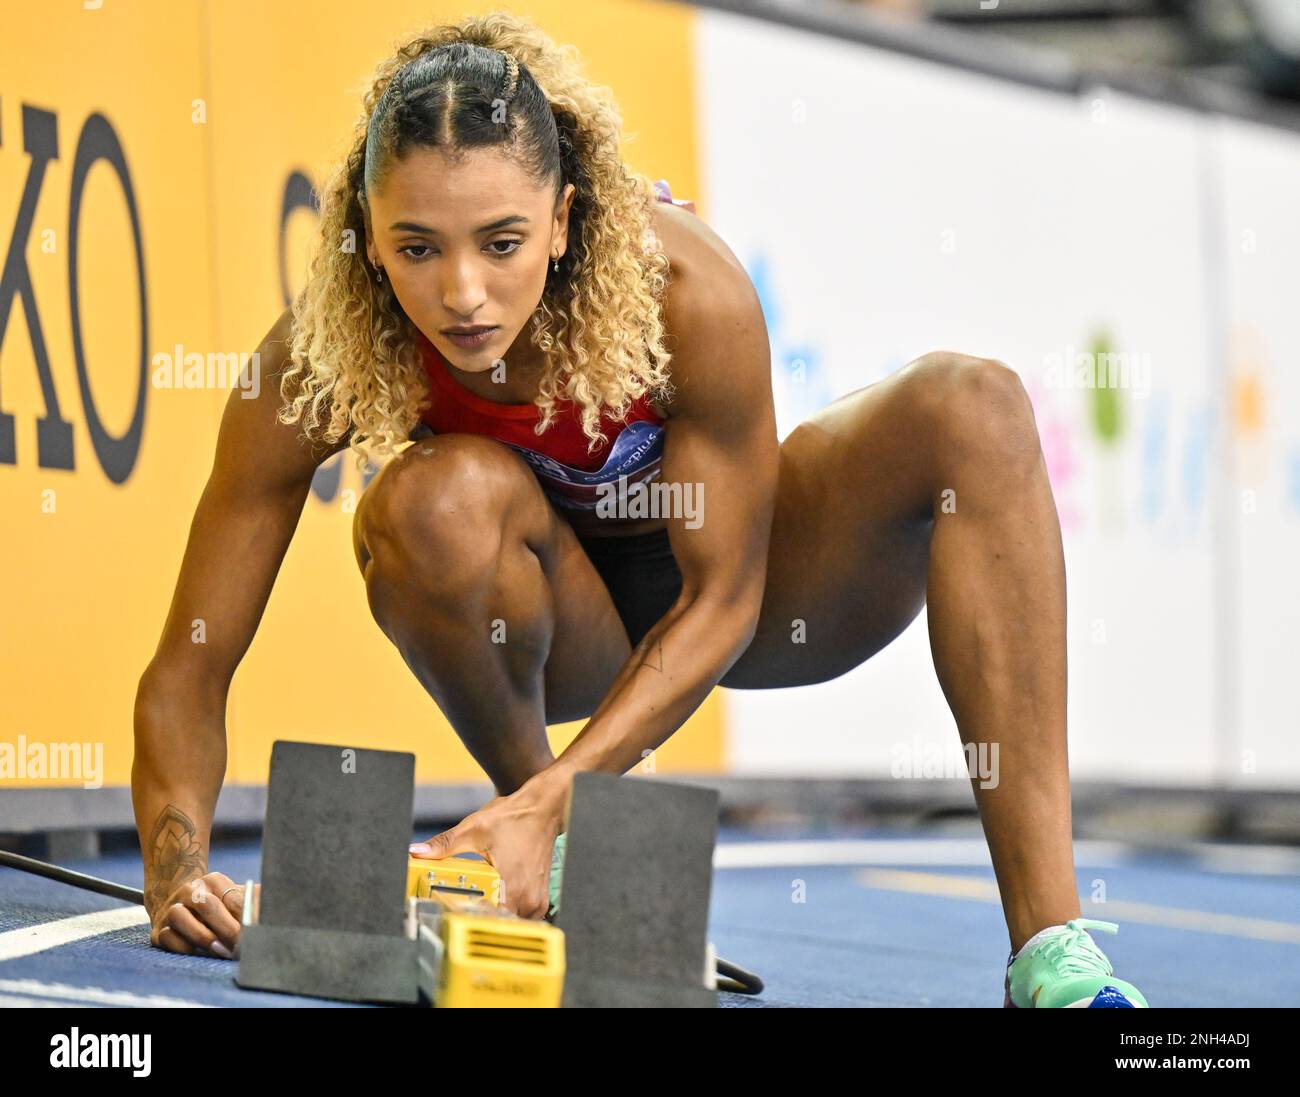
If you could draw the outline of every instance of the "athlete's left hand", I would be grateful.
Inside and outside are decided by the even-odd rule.
[[[410,846],[411,857],[438,859],[469,852],[481,853],[500,873],[502,884],[498,904],[510,912],[529,918],[543,918],[549,909],[549,879],[554,842],[563,824],[568,785],[567,776],[552,766],[509,795],[499,796],[461,821],[458,825],[427,840]]]

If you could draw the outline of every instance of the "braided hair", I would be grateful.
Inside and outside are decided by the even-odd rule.
[[[531,322],[530,341],[546,356],[537,399],[540,434],[553,422],[557,399],[573,401],[593,451],[602,440],[601,414],[622,418],[635,400],[650,392],[664,400],[671,396],[661,312],[668,262],[649,224],[655,195],[648,177],[628,170],[620,155],[621,118],[609,89],[591,85],[578,63],[576,49],[558,46],[525,17],[497,12],[438,27],[412,38],[378,68],[352,147],[322,192],[320,236],[303,292],[295,301],[290,365],[282,381],[281,422],[301,422],[309,437],[331,443],[348,435],[360,463],[370,442],[380,456],[405,440],[427,402],[427,381],[417,349],[416,332],[388,280],[379,283],[364,250],[366,193],[377,189],[413,148],[436,148],[453,157],[477,148],[503,147],[539,186],[552,188],[557,200],[569,183],[575,188],[568,218],[568,237],[557,271],[548,266],[546,284]]]

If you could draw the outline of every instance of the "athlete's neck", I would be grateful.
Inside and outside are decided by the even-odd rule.
[[[531,403],[535,399],[546,362],[546,355],[533,346],[525,329],[515,340],[502,358],[490,363],[483,370],[463,370],[443,356],[450,369],[451,376],[465,389],[491,402],[509,405],[523,405]]]

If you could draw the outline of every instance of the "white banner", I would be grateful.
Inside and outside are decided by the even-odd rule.
[[[835,398],[880,379],[927,351],[946,348],[999,359],[1019,371],[1033,400],[1065,539],[1068,581],[1070,754],[1076,777],[1196,785],[1248,777],[1242,751],[1256,750],[1257,781],[1300,784],[1300,750],[1280,760],[1275,747],[1295,740],[1297,717],[1282,696],[1283,668],[1300,630],[1295,576],[1300,485],[1296,377],[1277,381],[1293,355],[1300,223],[1287,196],[1300,194],[1300,139],[1285,133],[1221,138],[1219,121],[1099,89],[1076,99],[729,14],[702,11],[698,39],[702,171],[711,221],[745,265],[761,294],[771,336],[780,435]],[[838,681],[804,689],[728,693],[732,770],[747,774],[882,776],[916,740],[950,748],[958,734],[933,672],[924,613],[892,646]],[[1242,319],[1276,342],[1255,350],[1270,362],[1269,419],[1278,452],[1258,458],[1269,469],[1234,562],[1225,511],[1239,497],[1226,456],[1239,436],[1232,408],[1225,276],[1252,302]],[[1227,271],[1212,265],[1226,242],[1254,228],[1256,251],[1238,251]],[[1236,628],[1247,637],[1243,679],[1226,659]],[[1112,369],[1112,387],[1089,387],[1095,366]],[[1272,291],[1260,294],[1250,281],[1272,281]],[[1234,224],[1224,225],[1225,192]]]

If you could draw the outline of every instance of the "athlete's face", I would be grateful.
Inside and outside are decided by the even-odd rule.
[[[521,362],[533,354],[526,327],[540,300],[553,257],[564,254],[574,186],[567,184],[558,201],[550,187],[539,187],[502,149],[474,149],[454,158],[437,149],[416,149],[395,166],[379,190],[367,194],[367,250],[372,264],[382,268],[406,314],[454,367],[475,373],[490,370],[496,361]],[[478,336],[457,330],[489,328]]]

